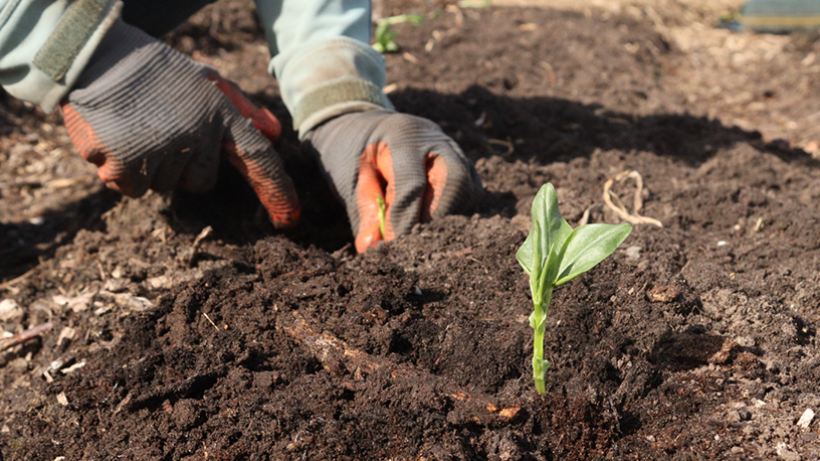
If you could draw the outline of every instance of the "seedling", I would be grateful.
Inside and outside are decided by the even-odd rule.
[[[617,225],[603,224],[586,224],[573,229],[561,215],[554,186],[549,182],[543,186],[536,196],[532,206],[532,228],[526,240],[516,254],[518,262],[529,276],[534,310],[529,319],[534,332],[533,374],[537,392],[542,395],[545,391],[545,376],[549,363],[544,357],[544,337],[551,298],[553,289],[570,281],[591,269],[615,251],[631,232],[632,226],[627,223]]]
[[[379,208],[378,216],[379,220],[379,227],[382,239],[386,238],[385,237],[385,231],[386,209],[386,205],[384,200],[381,196],[377,196],[376,200]]]
[[[415,25],[420,24],[424,19],[423,15],[413,14],[405,14],[384,18],[378,21],[375,33],[375,42],[372,46],[378,52],[382,54],[389,53],[394,53],[399,51],[399,45],[393,40],[398,36],[398,32],[392,29],[392,26],[398,24],[405,22],[410,22]]]

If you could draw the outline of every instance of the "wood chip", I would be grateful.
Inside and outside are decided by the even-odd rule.
[[[117,406],[114,411],[114,415],[120,413],[125,406],[133,399],[133,393],[134,392],[130,391]]]
[[[414,64],[419,64],[419,60],[415,56],[408,52],[404,52],[402,55],[403,58],[409,62],[413,63]]]
[[[76,178],[67,178],[55,179],[50,181],[46,183],[46,187],[54,189],[59,189],[64,188],[71,187],[81,182],[86,179],[83,177],[78,177]]]
[[[498,413],[500,418],[508,420],[514,418],[519,412],[521,408],[517,406],[510,407],[504,408]]]
[[[86,366],[86,362],[82,361],[84,362],[79,362],[72,365],[71,366],[61,370],[62,373],[67,375]]]
[[[797,423],[797,426],[802,427],[800,428],[806,429],[810,426],[815,416],[815,412],[809,408],[804,411]]]
[[[66,406],[70,403],[69,402],[65,393],[61,391],[61,393],[57,395],[57,400],[61,405]]]
[[[669,285],[659,285],[653,287],[646,292],[647,297],[650,301],[655,302],[668,303],[673,301],[680,296],[680,291],[676,287]]]
[[[6,322],[14,318],[18,317],[22,317],[24,312],[17,302],[11,299],[5,299],[0,302],[0,321]]]
[[[75,338],[76,334],[76,330],[71,327],[64,327],[61,331],[60,335],[58,336],[57,343],[58,345],[64,340],[70,341]]]

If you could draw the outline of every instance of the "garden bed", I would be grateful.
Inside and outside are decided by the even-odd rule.
[[[51,330],[0,352],[0,460],[105,459],[388,459],[539,460],[568,459],[809,459],[820,451],[817,422],[800,416],[820,409],[817,327],[820,313],[820,169],[811,152],[819,78],[801,65],[819,46],[785,38],[721,35],[723,41],[746,40],[739,54],[772,39],[783,46],[768,68],[746,60],[734,69],[747,77],[749,97],[732,106],[726,93],[690,92],[700,47],[680,45],[687,24],[657,23],[639,14],[511,8],[450,9],[418,26],[399,25],[400,53],[388,56],[390,95],[398,109],[433,119],[458,141],[477,166],[488,193],[477,215],[445,217],[362,255],[354,255],[345,217],[289,130],[278,143],[306,208],[300,228],[278,235],[258,215],[252,192],[227,170],[215,191],[203,197],[150,195],[133,201],[102,190],[91,168],[74,154],[57,116],[45,116],[12,101],[5,102],[0,207],[1,325],[12,334],[45,323]],[[554,183],[567,221],[620,222],[600,198],[607,178],[626,170],[639,171],[644,183],[642,214],[662,221],[663,228],[638,224],[618,252],[591,271],[555,291],[546,334],[547,394],[536,395],[532,381],[529,282],[513,256],[528,231],[529,205],[543,182]],[[238,1],[201,14],[169,39],[175,46],[213,65],[289,122],[264,67],[267,57],[261,32]],[[708,60],[701,74],[730,89],[733,77]],[[773,75],[807,85],[770,87]],[[632,196],[633,183],[615,185],[622,199]],[[193,244],[206,225],[214,231]]]

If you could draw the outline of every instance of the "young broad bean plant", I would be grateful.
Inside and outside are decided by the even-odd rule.
[[[415,25],[421,24],[424,20],[424,16],[416,14],[402,14],[381,19],[378,21],[374,36],[375,40],[372,46],[376,51],[382,54],[389,53],[394,53],[399,51],[399,45],[393,40],[399,35],[391,26],[405,22],[409,22]]]
[[[538,192],[532,206],[532,218],[533,224],[530,233],[516,255],[517,260],[530,278],[530,285],[534,310],[529,319],[534,332],[533,373],[537,392],[542,395],[545,391],[545,374],[549,365],[548,361],[544,360],[544,337],[548,312],[553,289],[568,282],[591,269],[615,251],[631,232],[631,226],[627,223],[617,225],[603,224],[586,224],[573,229],[562,216],[559,209],[555,187],[550,183],[546,183]]]

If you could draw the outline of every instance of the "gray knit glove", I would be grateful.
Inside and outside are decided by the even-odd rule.
[[[409,231],[416,222],[424,222],[445,214],[466,212],[472,209],[482,190],[480,180],[473,166],[453,140],[443,133],[436,124],[428,120],[387,110],[373,110],[342,115],[318,126],[305,135],[305,140],[311,151],[317,155],[330,182],[345,203],[355,236],[357,250],[362,253],[382,240],[390,240]]]
[[[207,191],[215,184],[221,155],[225,155],[250,183],[277,228],[292,226],[299,218],[299,202],[291,180],[284,171],[282,161],[270,143],[281,132],[281,125],[271,113],[252,104],[234,84],[221,78],[217,72],[182,55],[136,28],[119,21],[111,28],[62,106],[65,122],[72,141],[83,157],[99,167],[98,174],[107,186],[131,196],[140,196],[150,189],[165,191],[179,186],[195,192]]]

